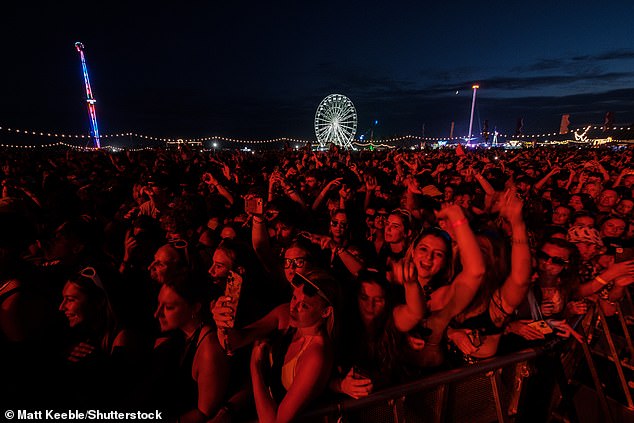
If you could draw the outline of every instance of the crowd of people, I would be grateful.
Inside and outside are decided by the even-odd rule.
[[[9,404],[163,410],[172,421],[191,422],[258,420],[264,422],[291,422],[314,403],[345,397],[362,398],[386,387],[530,346],[580,337],[577,327],[591,308],[600,306],[608,319],[615,318],[618,304],[634,281],[633,233],[634,173],[631,148],[463,149],[359,151],[295,149],[274,152],[202,151],[184,146],[176,150],[130,151],[3,152],[0,209],[0,395]]]

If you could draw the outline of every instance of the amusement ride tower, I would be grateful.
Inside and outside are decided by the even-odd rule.
[[[84,54],[84,45],[80,42],[76,42],[75,46],[80,55],[80,56],[85,84],[87,105],[91,128],[91,136],[93,137],[94,147],[100,148],[99,132],[98,128],[95,105],[96,101],[93,96],[90,83],[89,76]]]

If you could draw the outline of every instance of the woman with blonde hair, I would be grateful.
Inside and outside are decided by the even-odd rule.
[[[255,341],[251,359],[251,371],[256,408],[259,422],[286,422],[295,419],[304,408],[324,391],[330,378],[334,361],[334,342],[340,298],[339,284],[323,271],[314,269],[302,274],[297,272],[292,280],[293,294],[290,302],[277,307],[261,319],[243,329],[232,329],[233,311],[227,304],[231,299],[225,296],[219,298],[213,310],[220,342],[232,350],[241,348]],[[265,374],[271,374],[271,380],[266,381]],[[273,337],[272,341],[264,340]]]

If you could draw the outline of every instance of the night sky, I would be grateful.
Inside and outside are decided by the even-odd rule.
[[[227,136],[239,138],[262,139],[284,136],[314,139],[313,120],[318,103],[331,92],[349,96],[358,111],[358,136],[368,131],[373,121],[378,120],[375,135],[386,137],[409,134],[432,136],[448,136],[452,119],[456,124],[456,135],[467,135],[473,83],[479,83],[474,131],[479,131],[484,120],[501,132],[513,133],[518,118],[524,118],[524,133],[557,132],[562,113],[571,113],[572,128],[588,123],[602,124],[606,111],[614,112],[614,124],[634,123],[634,1],[512,1],[474,2],[381,1],[157,2],[134,1],[119,5],[109,2],[66,3],[3,5],[0,17],[2,52],[0,104],[0,126],[70,133],[89,133],[84,87],[75,41],[84,42],[101,134],[132,131],[154,136],[181,137]]]

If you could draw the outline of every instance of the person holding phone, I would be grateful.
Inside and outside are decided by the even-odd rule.
[[[357,291],[355,305],[350,304],[343,321],[342,352],[335,372],[329,386],[335,392],[344,394],[356,399],[366,396],[378,389],[403,381],[405,378],[399,331],[405,332],[416,325],[423,315],[424,301],[422,290],[413,277],[413,272],[407,275],[410,282],[406,290],[412,291],[406,296],[411,302],[395,308],[393,288],[387,281],[384,274],[374,269],[360,271],[356,281]]]
[[[307,405],[323,393],[329,381],[334,361],[334,340],[336,336],[341,295],[339,283],[323,271],[314,269],[304,273],[296,273],[292,281],[293,295],[290,302],[278,306],[261,319],[243,328],[230,328],[233,310],[225,305],[228,298],[221,296],[212,310],[218,329],[217,334],[221,345],[230,344],[235,351],[255,342],[250,363],[253,391],[259,422],[288,422],[294,420]],[[272,377],[267,381],[266,374]]]
[[[526,341],[542,341],[546,339],[547,332],[540,330],[542,321],[547,322],[557,335],[568,338],[572,333],[571,328],[567,325],[566,320],[587,313],[587,304],[579,298],[578,290],[579,286],[578,253],[574,245],[566,240],[558,238],[550,238],[537,248],[536,256],[537,266],[536,272],[533,276],[526,299],[518,308],[513,321],[509,323],[506,333],[514,335]],[[510,336],[508,345],[517,347],[526,343]]]

